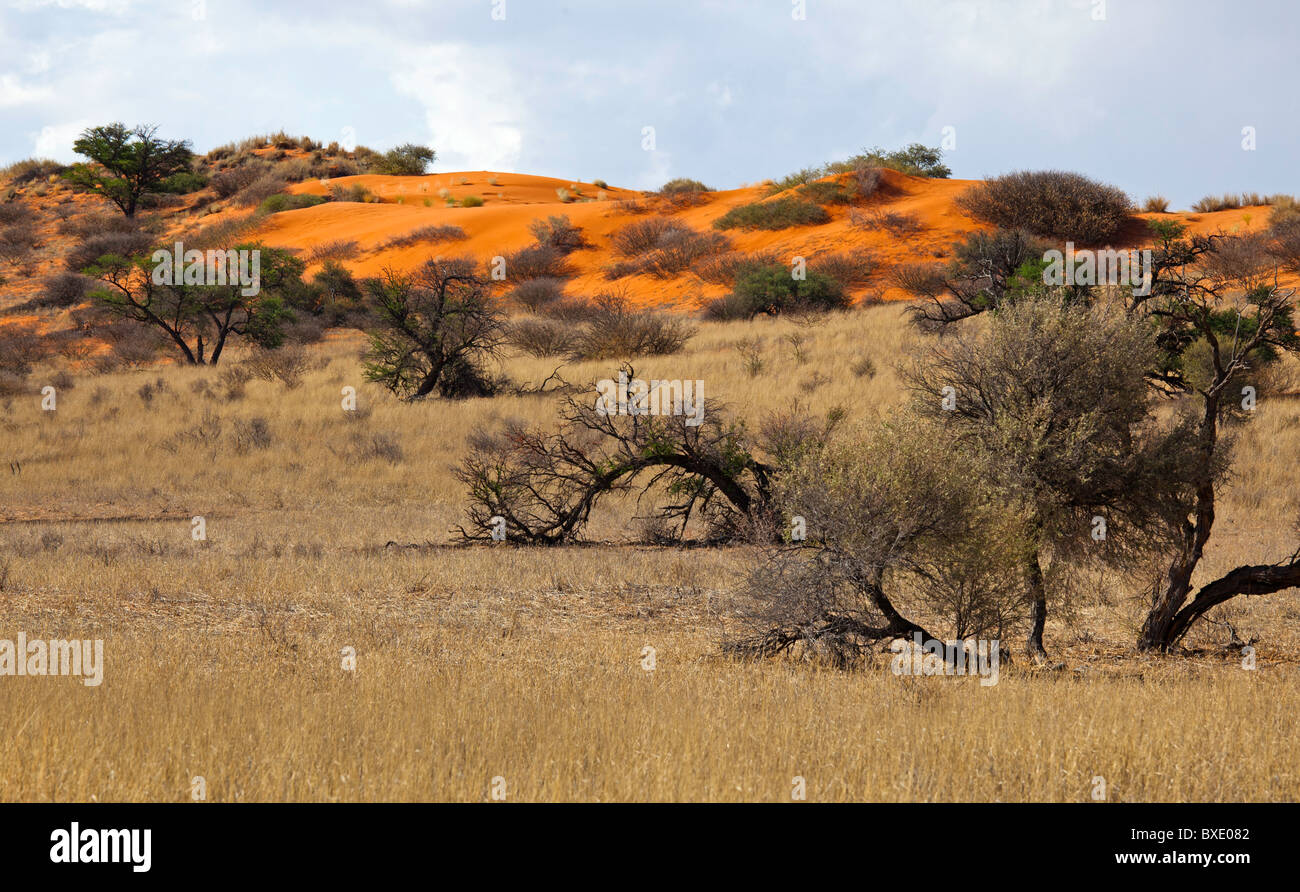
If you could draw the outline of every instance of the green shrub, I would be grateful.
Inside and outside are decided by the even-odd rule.
[[[712,224],[719,229],[738,228],[742,229],[777,230],[796,226],[825,224],[831,219],[827,211],[817,204],[806,200],[788,197],[745,205],[731,209]]]
[[[660,194],[667,196],[672,196],[687,193],[698,193],[714,191],[698,180],[679,177],[666,182],[659,190]]]
[[[758,314],[777,315],[786,312],[825,311],[849,306],[849,298],[842,283],[824,273],[811,269],[806,270],[804,279],[796,279],[789,268],[778,264],[743,269],[739,271],[732,294],[737,308],[741,308],[749,318]]]
[[[905,148],[887,152],[879,148],[867,150],[842,162],[834,162],[826,167],[828,173],[855,172],[860,169],[876,167],[891,169],[908,175],[935,178],[947,178],[951,176],[951,170],[941,162],[943,150],[924,146],[919,143],[914,143]]]
[[[321,196],[306,194],[299,194],[279,193],[263,200],[258,209],[260,213],[271,214],[310,207],[324,203],[326,199]]]
[[[1058,240],[1070,240],[1086,244],[1101,244],[1115,237],[1130,215],[1132,202],[1122,190],[1076,173],[1053,171],[1020,171],[994,178],[972,188],[957,198],[957,204],[976,218],[1006,229],[1023,229],[1035,235]]]
[[[838,182],[832,181],[817,181],[803,185],[798,188],[799,194],[809,200],[821,205],[830,204],[847,204],[851,197],[848,190]]]
[[[769,195],[811,183],[826,176],[827,172],[827,166],[817,166],[804,168],[771,183],[769,187]]]
[[[482,197],[475,195],[464,196],[460,201],[460,205],[463,207],[480,207],[484,205],[484,200]]]
[[[396,147],[379,156],[372,152],[367,166],[370,171],[378,174],[411,176],[422,175],[426,172],[428,165],[436,159],[436,151],[426,146],[408,143]]]
[[[193,172],[184,171],[172,175],[163,180],[161,184],[162,191],[173,194],[181,195],[196,192],[206,187],[209,181],[207,177]]]

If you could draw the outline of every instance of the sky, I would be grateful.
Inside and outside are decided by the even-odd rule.
[[[872,147],[942,146],[955,178],[980,178],[1021,169],[1073,169],[1121,187],[1137,200],[1160,193],[1181,209],[1208,193],[1244,191],[1300,193],[1299,3],[1294,0],[711,0],[367,0],[363,2],[246,2],[242,0],[0,0],[0,165],[33,156],[73,161],[72,143],[83,128],[113,121],[158,124],[164,137],[190,139],[197,150],[276,130],[380,149],[412,141],[436,148],[435,171],[492,169],[650,189],[681,175],[724,189],[780,176]]]

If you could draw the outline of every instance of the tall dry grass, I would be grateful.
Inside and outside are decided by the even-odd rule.
[[[1049,643],[1067,664],[1063,673],[1003,665],[999,685],[982,688],[973,678],[895,678],[885,660],[850,675],[808,665],[743,664],[720,658],[717,643],[735,624],[736,584],[759,555],[749,549],[656,549],[627,543],[539,550],[448,546],[448,529],[461,520],[462,491],[451,472],[469,433],[511,417],[550,425],[556,419],[554,397],[508,397],[405,405],[363,382],[353,338],[316,347],[298,385],[254,378],[238,389],[221,370],[188,367],[77,377],[50,414],[25,396],[0,415],[0,636],[102,638],[105,642],[104,682],[87,688],[78,679],[0,677],[0,800],[187,800],[195,776],[206,779],[209,800],[485,799],[503,777],[509,800],[789,800],[794,776],[804,777],[810,800],[1089,800],[1098,775],[1114,801],[1299,799],[1296,693],[1300,693],[1300,604],[1294,594],[1239,600],[1220,615],[1243,637],[1258,637],[1258,670],[1221,647],[1228,633],[1210,624],[1191,642],[1205,651],[1198,658],[1139,658],[1132,651],[1141,599],[1111,579],[1077,604],[1077,617],[1049,625]],[[852,425],[869,425],[904,396],[894,365],[921,346],[892,305],[805,325],[788,320],[704,324],[683,353],[637,362],[646,377],[704,379],[707,393],[756,426],[766,413],[798,401],[815,412],[841,406]],[[1295,459],[1300,454],[1300,402],[1263,399],[1253,423],[1243,431],[1236,479],[1227,491],[1205,573],[1278,556],[1295,538],[1288,521],[1300,510]],[[611,544],[636,538],[634,501],[610,503],[595,520],[590,535]],[[541,382],[557,363],[511,357],[506,369],[516,380]],[[608,376],[603,362],[565,366],[570,382]],[[359,413],[344,413],[344,386],[359,389]],[[190,517],[202,515],[207,541],[192,540]],[[344,647],[356,648],[356,671],[341,667]]]

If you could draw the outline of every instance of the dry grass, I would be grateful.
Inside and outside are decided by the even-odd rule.
[[[1259,636],[1259,670],[1246,673],[1212,625],[1191,641],[1206,653],[1191,659],[1141,658],[1130,651],[1141,604],[1106,587],[1081,601],[1075,626],[1049,625],[1049,640],[1068,667],[1053,674],[1004,665],[1000,684],[984,689],[972,679],[897,679],[882,661],[853,675],[793,664],[748,665],[720,659],[716,642],[733,626],[736,585],[758,555],[746,548],[682,550],[615,544],[543,550],[444,547],[461,515],[461,490],[450,471],[471,432],[509,417],[554,424],[553,397],[517,397],[404,405],[361,379],[356,338],[325,342],[296,387],[254,377],[229,390],[219,370],[176,368],[78,377],[53,414],[40,412],[38,396],[16,398],[0,420],[0,636],[104,638],[106,675],[97,689],[68,678],[0,678],[0,709],[10,729],[0,750],[0,800],[184,800],[196,775],[205,777],[211,800],[484,800],[500,775],[512,800],[787,800],[796,774],[816,800],[1087,800],[1099,774],[1115,800],[1300,800],[1297,759],[1300,605],[1294,593],[1234,604],[1227,616],[1242,637]],[[903,396],[894,364],[918,347],[897,306],[881,306],[808,324],[785,319],[703,324],[682,353],[638,362],[645,376],[699,379],[750,424],[796,400],[817,411],[844,406],[852,424],[867,424]],[[1300,401],[1265,398],[1239,446],[1247,456],[1226,499],[1205,572],[1280,556],[1291,534],[1277,519],[1296,516]],[[591,537],[621,544],[635,537],[634,502],[605,506],[590,527]],[[513,357],[506,369],[516,380],[542,381],[553,360]],[[263,417],[270,440],[237,449],[238,432]],[[609,375],[609,363],[566,366],[570,382]],[[736,357],[739,344],[764,360],[753,377]],[[206,517],[208,541],[191,540],[189,516]],[[345,384],[358,388],[359,412],[340,409]],[[341,669],[342,648],[356,648],[356,672]],[[655,648],[655,671],[641,668],[644,646]],[[852,369],[869,359],[877,373],[861,378]]]

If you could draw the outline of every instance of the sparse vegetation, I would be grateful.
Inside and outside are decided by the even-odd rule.
[[[959,205],[976,218],[1007,229],[1021,228],[1037,236],[1063,241],[1071,240],[1081,244],[1102,244],[1115,237],[1130,215],[1131,200],[1120,190],[1076,173],[1061,171],[1023,171],[992,178],[972,188],[958,198]]]
[[[730,210],[714,222],[714,227],[719,229],[778,230],[797,226],[820,225],[830,221],[830,215],[819,205],[810,201],[793,198],[779,198],[743,205]]]

